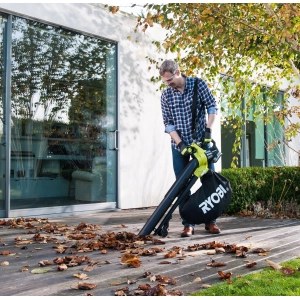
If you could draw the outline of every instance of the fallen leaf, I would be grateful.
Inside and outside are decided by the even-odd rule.
[[[43,260],[39,262],[39,264],[42,268],[42,266],[50,265],[53,263],[47,260]]]
[[[205,253],[208,255],[215,255],[216,254],[216,250],[212,250],[214,251],[209,251]]]
[[[231,272],[228,272],[224,274],[222,271],[218,271],[219,276],[220,274],[221,279],[226,280],[226,279],[230,279],[230,278],[232,274]]]
[[[28,268],[24,267],[21,269],[21,272],[25,272],[28,271]]]
[[[11,254],[11,251],[10,250],[6,250],[1,252],[0,251],[0,255],[7,255]]]
[[[87,265],[87,266],[83,268],[84,273],[85,272],[89,272],[94,270],[94,266],[92,265]]]
[[[246,263],[246,267],[250,268],[258,264],[255,262],[251,262],[247,264]]]
[[[201,287],[205,289],[209,288],[212,286],[208,284],[202,284]]]
[[[88,274],[82,273],[76,273],[78,274],[73,274],[73,276],[77,278],[82,280],[86,280],[90,278],[86,275]]]
[[[247,241],[249,239],[252,238],[252,235],[251,235],[247,237],[246,238]]]
[[[258,253],[263,253],[268,251],[262,248],[256,248],[251,250],[253,251],[251,252]]]
[[[38,268],[40,269],[35,269],[31,270],[31,273],[36,274],[41,274],[46,273],[50,271],[50,269],[44,268]]]
[[[193,282],[200,282],[202,280],[200,279],[202,278],[198,277],[194,279]]]
[[[213,260],[212,261],[212,262],[208,264],[207,265],[207,266],[216,267],[226,266],[227,264],[223,262],[217,262]]]
[[[140,284],[138,287],[138,289],[143,290],[147,290],[151,289],[151,286],[147,283],[145,284]]]
[[[183,296],[183,292],[179,290],[167,290],[165,294],[167,296]]]
[[[123,284],[123,282],[114,282],[109,285],[111,286],[117,286]]]
[[[115,296],[127,296],[125,292],[122,290],[118,291],[115,292]]]
[[[156,281],[156,277],[157,276],[153,275],[151,276],[150,277],[150,281],[153,281],[151,282]]]
[[[127,228],[129,227],[123,224],[121,224],[114,227],[117,228]]]
[[[98,285],[91,283],[87,283],[79,282],[76,289],[83,290],[89,290],[93,289]]]
[[[123,254],[121,257],[121,262],[123,263],[127,263],[128,265],[128,266],[136,268],[140,267],[141,262],[139,261],[141,260],[139,260],[137,255],[127,254]]]
[[[172,258],[176,257],[177,253],[176,251],[171,251],[164,255],[165,258]]]
[[[61,264],[57,266],[57,269],[60,271],[64,271],[68,269],[67,265],[63,264]]]
[[[221,253],[225,253],[225,249],[222,247],[218,248],[217,246],[215,249],[216,253],[220,254]]]
[[[171,264],[171,262],[167,261],[162,261],[158,264]]]
[[[291,275],[295,273],[295,270],[291,268],[286,267],[282,267],[281,270],[281,272],[285,275]]]
[[[3,263],[2,261],[0,265],[3,266],[8,266],[9,264],[9,262],[7,261],[3,261]]]
[[[265,262],[269,264],[272,268],[276,270],[279,270],[283,267],[281,266],[280,265],[276,263],[266,259]]]
[[[144,278],[149,277],[147,276],[151,275],[151,272],[145,272],[143,275]]]
[[[127,278],[127,284],[134,284],[138,281],[134,280],[131,280]]]

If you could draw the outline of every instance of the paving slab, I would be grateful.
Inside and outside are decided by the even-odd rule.
[[[153,240],[147,240],[146,244],[135,246],[146,250],[156,247],[164,250],[151,256],[138,255],[141,265],[135,268],[121,262],[121,256],[126,252],[109,248],[105,254],[100,250],[77,252],[74,244],[95,241],[102,235],[113,232],[117,234],[132,233],[137,234],[151,215],[155,208],[125,210],[111,211],[85,215],[80,215],[28,222],[28,226],[24,229],[24,222],[18,227],[12,228],[6,225],[0,225],[0,263],[9,262],[8,266],[0,266],[1,296],[83,296],[89,294],[97,296],[114,296],[117,289],[128,287],[130,295],[142,284],[150,284],[151,288],[159,282],[150,280],[151,275],[164,276],[173,279],[175,284],[167,284],[162,287],[166,290],[174,290],[181,291],[183,295],[200,290],[202,284],[212,285],[221,281],[219,270],[225,273],[232,272],[232,278],[261,270],[268,266],[265,259],[280,263],[300,256],[300,220],[286,219],[264,219],[248,217],[235,217],[225,216],[218,218],[218,224],[221,230],[221,234],[210,234],[204,229],[204,225],[197,225],[193,236],[189,238],[181,238],[180,234],[183,228],[177,209],[174,213],[170,223],[169,233],[167,237],[151,236],[156,240],[160,241],[164,244],[153,244]],[[207,244],[213,242],[247,247],[246,257],[237,257],[235,253],[207,254],[215,249],[205,249],[198,247],[196,251],[189,251],[191,246]],[[64,271],[58,271],[58,265],[54,263],[54,259],[77,255],[84,256],[94,263],[92,271],[83,271],[88,266],[85,262],[80,265],[69,267]],[[74,236],[74,228],[83,222],[93,228],[94,238],[76,240]],[[76,289],[80,281],[97,285],[91,290]],[[183,249],[173,258],[165,258],[166,254],[175,247]],[[51,224],[62,231],[53,230],[47,233],[42,227],[46,224]],[[227,263],[221,267],[208,267],[212,260]],[[84,272],[90,279],[81,280],[73,275]],[[266,252],[264,257],[252,251],[257,248],[263,248]],[[65,253],[59,253],[55,250],[59,245],[67,247]],[[49,240],[38,241],[33,238],[38,233]],[[32,274],[33,269],[44,270],[48,268],[48,272],[40,274]],[[38,262],[47,260],[52,264],[41,267]],[[251,268],[246,267],[247,261],[255,261],[256,265]],[[144,277],[145,272],[152,273],[149,277]],[[84,229],[76,233],[87,234]],[[161,264],[165,260],[169,264]]]

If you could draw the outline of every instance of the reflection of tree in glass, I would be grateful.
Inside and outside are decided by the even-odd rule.
[[[12,51],[13,55],[12,64],[12,116],[18,119],[33,119],[51,123],[55,121],[68,124],[81,123],[88,127],[99,124],[103,120],[106,113],[106,88],[107,64],[107,52],[114,52],[114,44],[78,34],[56,27],[14,17],[13,28]]]

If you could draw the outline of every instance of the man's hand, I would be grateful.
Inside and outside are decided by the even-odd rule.
[[[202,143],[205,144],[210,143],[212,141],[211,134],[211,129],[209,128],[205,128],[205,130],[204,135],[202,139]]]
[[[188,150],[188,148],[186,144],[182,141],[178,144],[178,146],[182,155],[185,156],[189,156],[190,154]]]

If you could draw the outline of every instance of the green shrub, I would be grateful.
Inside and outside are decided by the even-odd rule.
[[[283,215],[291,217],[299,217],[300,192],[298,190],[300,187],[300,168],[296,167],[269,167],[265,168],[259,167],[249,167],[247,168],[242,168],[224,169],[219,173],[227,178],[230,182],[232,190],[232,201],[226,213],[229,214],[236,214],[242,211],[255,210],[270,214]]]

